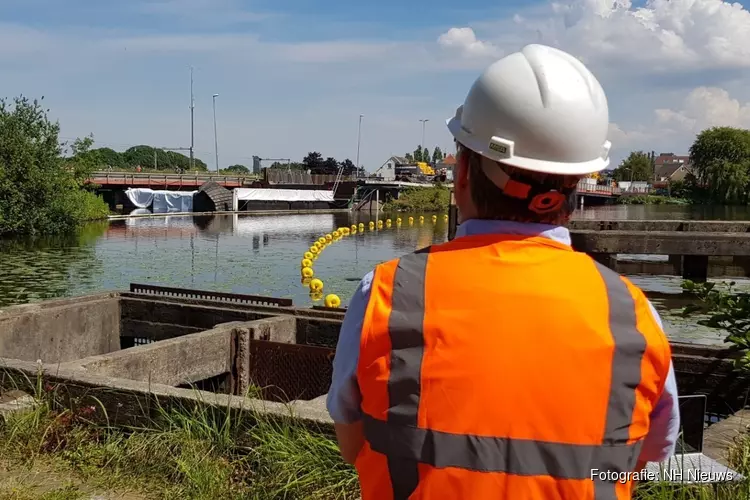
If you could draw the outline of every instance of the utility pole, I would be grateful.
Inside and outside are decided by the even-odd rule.
[[[194,168],[194,104],[193,79],[193,68],[191,65],[190,70],[190,108],[191,130],[190,160],[190,167],[192,171]]]
[[[424,151],[425,146],[424,141],[425,143],[425,126],[429,119],[421,119],[419,120],[422,124],[422,141],[421,146]]]
[[[218,175],[219,169],[218,146],[217,132],[216,111],[216,98],[220,94],[213,94],[213,118],[214,124],[215,146],[215,151],[216,171]]]
[[[356,178],[359,179],[359,175],[360,167],[359,163],[360,155],[361,128],[361,127],[363,115],[364,114],[360,114],[359,116],[358,137],[357,145],[356,166]]]

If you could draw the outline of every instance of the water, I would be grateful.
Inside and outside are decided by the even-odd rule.
[[[130,282],[292,298],[297,306],[311,306],[309,290],[300,283],[299,264],[303,253],[318,237],[340,227],[371,220],[369,214],[317,213],[294,215],[165,216],[122,220],[92,225],[81,234],[70,238],[31,242],[15,240],[0,241],[0,307],[64,296],[74,296],[103,291],[128,289]],[[377,231],[369,231],[344,238],[326,248],[314,265],[316,276],[325,282],[324,293],[335,293],[346,303],[356,289],[359,279],[379,263],[428,245],[445,241],[447,237],[447,222],[440,216],[435,224],[428,215],[420,226],[417,213],[413,227],[407,224],[409,214],[401,214],[403,226]],[[750,209],[738,207],[627,206],[590,207],[577,214],[577,218],[606,219],[683,219],[696,218],[750,219]],[[696,325],[694,321],[680,318],[677,311],[685,302],[661,296],[653,301],[663,317],[668,336],[685,341],[715,344],[723,338],[723,333]],[[679,276],[630,276],[635,283],[649,291],[675,293],[681,291]]]

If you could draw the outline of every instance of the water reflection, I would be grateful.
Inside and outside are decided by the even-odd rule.
[[[96,256],[96,243],[107,230],[107,223],[90,225],[79,233],[64,237],[33,239],[0,240],[0,307],[21,303],[25,303],[67,296],[82,292],[86,293],[100,290],[99,278],[106,264]]]
[[[414,225],[408,225],[409,214],[401,214],[403,225],[369,231],[367,224],[376,214],[346,213],[329,214],[181,216],[140,217],[114,221],[110,224],[90,226],[85,232],[66,240],[0,241],[0,306],[55,297],[77,295],[113,289],[127,289],[131,282],[292,298],[298,306],[310,305],[309,289],[300,283],[299,263],[303,253],[318,237],[337,228],[363,222],[366,231],[344,238],[327,248],[314,264],[315,275],[325,283],[324,293],[335,293],[347,304],[361,277],[379,263],[429,245],[446,241],[448,223],[440,216],[434,224],[428,216],[422,224],[416,215]],[[715,342],[722,334],[699,328],[668,311],[671,307],[667,299],[657,303],[666,320],[669,335],[704,342]],[[653,207],[613,206],[592,208],[581,212],[579,216],[603,219],[640,213],[652,219],[665,218],[671,212],[676,219],[683,207]],[[681,280],[675,276],[642,276],[632,277],[636,283],[648,290],[679,292]],[[627,273],[651,266],[669,267],[669,262],[651,264],[625,263]],[[655,215],[653,208],[665,209],[660,217]]]

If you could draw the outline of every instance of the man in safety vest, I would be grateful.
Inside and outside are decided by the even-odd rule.
[[[581,62],[564,52],[543,45],[531,45],[490,65],[475,82],[464,102],[447,124],[457,143],[457,166],[454,177],[455,197],[462,221],[455,239],[379,265],[365,277],[352,298],[341,330],[327,403],[344,459],[358,468],[363,500],[444,499],[629,499],[645,462],[665,460],[673,454],[679,426],[677,392],[669,345],[657,314],[641,290],[615,272],[572,248],[566,224],[575,207],[577,181],[609,166],[608,104],[600,83]]]

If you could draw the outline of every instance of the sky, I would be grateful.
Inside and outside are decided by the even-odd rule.
[[[685,153],[700,129],[717,125],[750,127],[750,0],[734,3],[717,0],[559,0],[555,2],[530,0],[429,0],[358,2],[335,0],[0,0],[0,97],[42,97],[52,119],[59,120],[63,140],[93,134],[97,146],[123,150],[139,143],[172,149],[190,146],[190,66],[194,67],[195,154],[215,169],[212,94],[216,97],[219,167],[240,163],[250,166],[252,156],[301,160],[310,150],[339,159],[356,159],[361,114],[360,164],[372,173],[392,156],[412,152],[422,139],[422,119],[426,119],[424,144],[453,152],[452,139],[445,126],[482,70],[495,60],[533,42],[563,48],[583,61],[599,79],[608,96],[613,167],[632,150]]]

